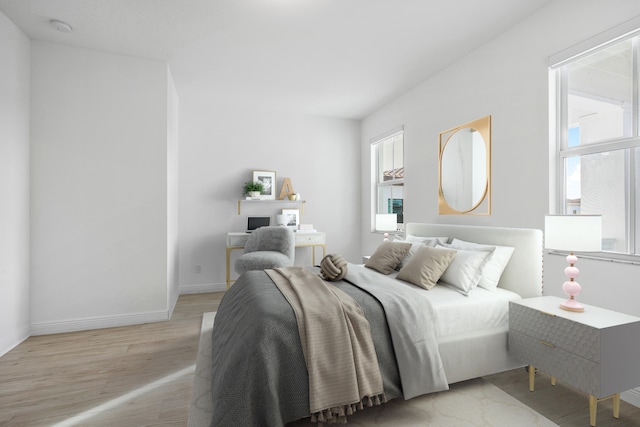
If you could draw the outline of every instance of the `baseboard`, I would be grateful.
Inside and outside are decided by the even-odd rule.
[[[113,316],[89,318],[50,322],[31,323],[31,336],[42,335],[98,329],[156,322],[165,321],[169,319],[169,315],[167,311],[152,312]]]
[[[640,408],[640,388],[637,388],[621,393],[621,399],[628,403]]]
[[[179,289],[180,295],[184,294],[188,294],[205,293],[226,291],[227,289],[225,283],[204,283],[206,284],[201,284],[181,285]]]
[[[23,328],[16,333],[11,335],[7,337],[3,337],[0,341],[0,357],[7,353],[25,340],[30,336],[30,329],[28,325],[27,327]]]

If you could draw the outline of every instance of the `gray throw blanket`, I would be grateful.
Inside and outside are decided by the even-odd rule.
[[[360,307],[353,298],[323,280],[317,275],[305,268],[297,267],[289,267],[270,270],[265,270],[293,308],[296,318],[309,378],[309,403],[313,421],[333,423],[338,422],[346,422],[346,416],[363,407],[363,402],[369,406],[386,401],[383,391],[383,384],[369,324]]]
[[[265,271],[250,271],[242,274],[225,294],[218,308],[212,335],[212,367],[211,392],[214,408],[210,427],[242,427],[251,426],[284,427],[287,422],[309,417],[309,395],[308,374],[301,346],[295,314],[290,305]],[[388,399],[399,398],[403,396],[395,354],[384,310],[379,301],[368,293],[342,280],[331,284],[356,299],[369,322],[384,386],[385,395]],[[317,269],[310,270],[318,274]]]
[[[374,296],[383,305],[392,338],[401,379],[404,398],[409,399],[420,395],[449,389],[439,351],[434,329],[435,313],[430,301],[428,292],[411,284],[390,278],[364,266],[349,264],[348,272],[344,280],[348,281]]]

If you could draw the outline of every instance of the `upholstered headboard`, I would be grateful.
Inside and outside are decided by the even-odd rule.
[[[542,296],[543,278],[543,235],[541,230],[535,229],[493,227],[454,225],[415,223],[406,223],[405,228],[405,234],[414,236],[455,238],[471,242],[491,245],[510,246],[515,248],[512,256],[500,279],[498,286],[517,293],[524,298]]]

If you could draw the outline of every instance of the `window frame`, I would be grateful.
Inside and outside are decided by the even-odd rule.
[[[550,125],[555,141],[552,140],[551,150],[556,152],[550,159],[556,163],[551,165],[550,170],[556,176],[551,176],[550,185],[552,191],[550,202],[556,213],[566,214],[567,187],[565,165],[568,158],[621,150],[625,150],[625,160],[630,168],[625,175],[627,190],[626,199],[625,220],[626,252],[604,251],[592,254],[592,258],[634,263],[640,263],[640,230],[636,230],[636,224],[640,223],[640,211],[636,210],[637,197],[640,197],[640,40],[640,19],[636,19],[631,22],[613,29],[549,58],[550,82]],[[568,65],[579,59],[631,39],[632,60],[632,125],[631,135],[570,147],[568,139]]]
[[[370,231],[373,233],[384,233],[387,231],[377,230],[376,217],[378,213],[379,200],[378,197],[380,187],[392,187],[401,184],[404,192],[404,172],[402,178],[398,178],[385,181],[378,180],[382,176],[382,172],[378,168],[380,164],[379,158],[380,152],[379,148],[383,142],[402,134],[402,166],[404,169],[405,161],[405,141],[404,126],[399,126],[371,139],[370,142],[371,176],[371,184]],[[404,223],[397,222],[398,231],[404,230]],[[405,209],[405,199],[403,196],[403,218]]]

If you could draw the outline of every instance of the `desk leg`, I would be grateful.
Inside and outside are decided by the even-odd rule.
[[[314,266],[316,265],[315,260],[315,252],[316,246],[321,246],[323,254],[322,257],[323,259],[326,255],[326,245],[322,244],[323,245],[312,245],[312,265]]]
[[[613,414],[614,418],[618,419],[619,418],[620,406],[620,393],[618,393],[613,396]]]

